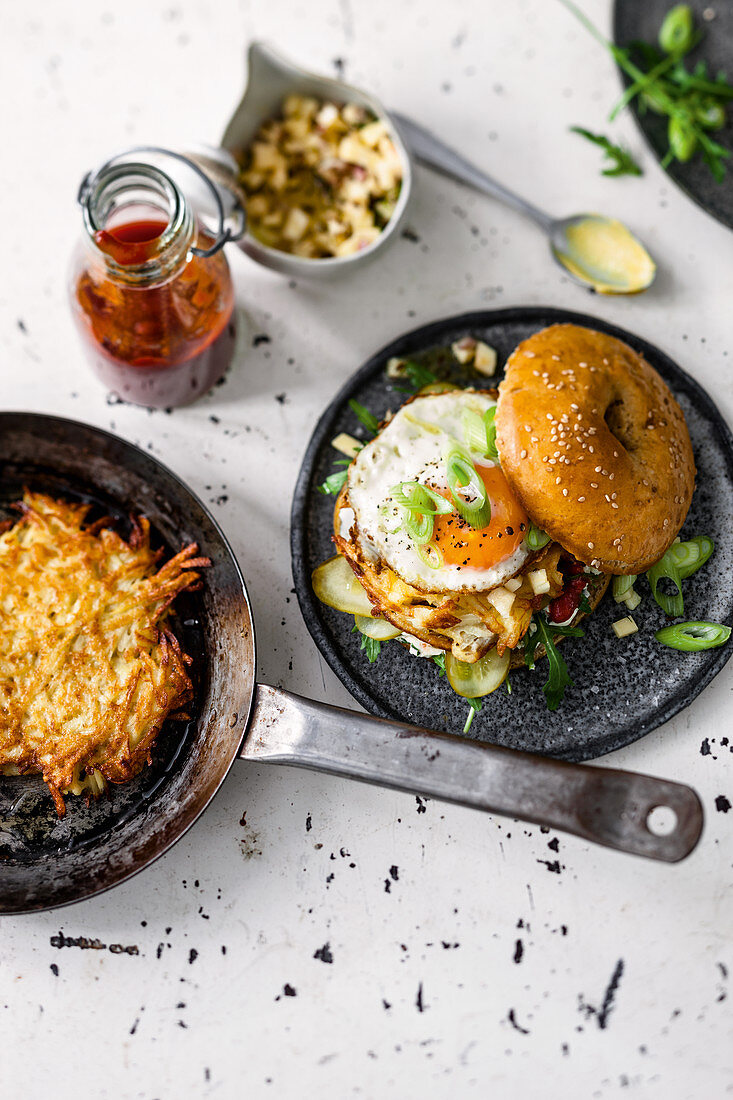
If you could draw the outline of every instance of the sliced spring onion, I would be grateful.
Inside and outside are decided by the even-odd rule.
[[[465,442],[469,450],[487,457],[494,461],[498,461],[498,454],[495,443],[496,431],[494,420],[497,406],[493,406],[481,415],[473,409],[465,409],[463,416],[463,430]]]
[[[530,528],[525,536],[525,542],[528,548],[532,551],[536,551],[548,544],[551,540],[548,534],[533,524],[530,524]]]
[[[648,570],[646,575],[650,585],[654,599],[666,614],[673,617],[682,615],[684,606],[682,593],[680,572],[668,550],[660,560]],[[662,579],[669,579],[675,586],[677,591],[673,596],[660,590],[659,584]]]
[[[692,621],[679,624],[670,625],[656,632],[655,637],[659,642],[668,647],[686,652],[698,652],[720,646],[727,642],[731,634],[731,627],[720,624],[702,621]]]
[[[474,717],[482,708],[482,701],[478,698],[471,698],[467,700],[469,704],[469,709],[463,730],[464,734],[468,733],[472,724]]]
[[[669,557],[677,568],[681,579],[686,579],[697,571],[709,558],[712,554],[714,549],[714,541],[706,536],[697,536],[687,541],[676,543],[671,546],[665,556]]]
[[[376,416],[354,399],[350,399],[348,403],[358,420],[373,434],[377,433],[379,426],[379,422]]]
[[[333,495],[338,496],[346,482],[348,478],[348,471],[345,469],[336,472],[328,476],[321,485],[317,486],[317,491],[324,495]]]
[[[612,588],[613,598],[617,603],[626,602],[627,595],[632,592],[634,584],[636,579],[636,575],[622,575],[613,577]]]
[[[496,410],[496,406],[493,406],[485,412],[483,418],[486,426],[487,442],[487,454],[490,459],[498,462],[498,451],[496,447],[496,427],[495,422]]]
[[[384,619],[371,616],[367,616],[355,615],[355,624],[360,633],[364,634],[368,637],[381,642],[391,640],[397,637],[401,634],[401,630],[393,626],[393,624]]]
[[[623,601],[630,612],[634,610],[641,604],[641,595],[632,588],[626,595]]]
[[[487,526],[491,517],[491,507],[486,488],[477,470],[464,451],[454,448],[446,454],[446,465],[448,484],[457,509],[464,520],[477,530]]]
[[[469,663],[458,660],[451,652],[446,653],[445,662],[447,677],[451,686],[456,693],[468,699],[480,698],[489,694],[499,687],[506,677],[510,664],[510,654],[507,649],[501,657],[494,646],[485,656],[475,663]]]
[[[314,592],[318,599],[334,609],[354,615],[371,616],[372,606],[365,591],[345,558],[341,555],[336,555],[320,565],[313,571],[312,580]]]
[[[412,510],[406,510],[402,524],[403,529],[418,546],[429,543],[433,536],[434,522],[433,515],[419,512]]]
[[[482,415],[472,409],[466,408],[463,413],[462,422],[463,432],[466,445],[471,451],[481,455],[487,455],[487,437],[486,426]]]
[[[454,509],[446,498],[429,487],[413,481],[414,482],[402,482],[392,487],[390,491],[391,499],[393,503],[409,510],[427,515],[449,514]]]
[[[416,548],[417,554],[428,567],[436,570],[442,567],[444,560],[442,553],[439,548],[435,543],[429,542],[425,544],[418,544]]]

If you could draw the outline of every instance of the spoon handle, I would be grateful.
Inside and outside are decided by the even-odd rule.
[[[425,165],[491,196],[508,205],[531,219],[549,234],[554,220],[547,214],[525,200],[485,173],[437,138],[427,130],[410,119],[396,112],[389,112],[404,141],[417,160]]]

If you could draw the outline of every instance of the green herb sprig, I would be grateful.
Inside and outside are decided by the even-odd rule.
[[[616,177],[625,175],[642,176],[642,169],[627,150],[621,146],[613,143],[609,138],[602,134],[595,134],[588,130],[574,125],[570,130],[602,148],[604,152],[604,163],[609,162],[607,167],[602,169],[602,176]]]
[[[605,38],[572,0],[559,0],[608,51],[631,82],[608,117],[612,121],[624,107],[638,96],[640,112],[649,109],[667,117],[667,151],[661,162],[665,168],[674,160],[685,163],[698,152],[717,183],[722,182],[731,151],[710,136],[710,132],[722,128],[726,121],[726,105],[733,97],[733,88],[723,72],[711,79],[704,61],[699,62],[690,71],[683,58],[701,41],[701,35],[695,31],[691,9],[685,4],[676,5],[668,13],[660,28],[658,48],[648,43],[635,43],[630,47],[619,47]]]
[[[543,614],[539,613],[532,618],[537,630],[526,635],[524,641],[524,654],[526,666],[530,669],[535,668],[535,652],[540,643],[544,646],[549,664],[549,676],[543,688],[549,710],[556,710],[563,698],[566,688],[573,684],[569,674],[566,662],[555,646],[553,638],[558,636],[583,637],[585,632],[580,628],[567,626],[561,627],[548,623]]]
[[[382,642],[376,639],[372,638],[365,634],[361,633],[361,640],[360,649],[364,652],[370,664],[375,663],[381,652]],[[360,633],[357,625],[352,626],[352,633]]]

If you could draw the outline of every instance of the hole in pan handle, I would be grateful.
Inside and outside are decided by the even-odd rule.
[[[642,774],[596,766],[572,764],[383,720],[311,701],[279,689],[258,684],[249,732],[240,754],[243,759],[300,766],[439,799],[551,827],[617,850],[673,863],[689,856],[700,838],[703,824],[703,808],[695,791],[688,786]],[[675,826],[662,834],[649,828],[649,818],[655,807],[666,807],[674,813]]]

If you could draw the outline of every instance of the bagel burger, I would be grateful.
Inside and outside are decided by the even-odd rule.
[[[641,573],[658,561],[674,541],[690,506],[696,469],[683,412],[657,372],[633,349],[609,335],[566,323],[545,328],[520,344],[509,358],[499,390],[456,389],[442,384],[436,393],[421,391],[380,426],[374,438],[356,452],[336,501],[333,538],[339,554],[314,570],[314,589],[323,602],[357,615],[356,624],[368,640],[400,639],[414,653],[444,663],[452,688],[472,701],[496,688],[511,667],[533,664],[544,652],[551,656],[551,680],[544,686],[549,706],[555,709],[570,679],[553,643],[565,635],[579,636],[578,622],[598,605],[613,575]]]

